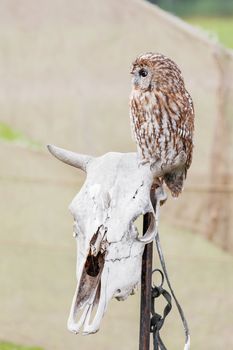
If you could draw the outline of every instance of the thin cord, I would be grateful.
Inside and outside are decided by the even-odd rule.
[[[155,241],[160,260],[161,265],[169,288],[178,310],[183,324],[185,335],[185,343],[184,350],[189,350],[190,348],[190,333],[189,329],[188,324],[183,311],[175,295],[173,290],[169,279],[167,270],[161,245],[158,228],[159,216],[160,205],[160,201],[158,199],[156,202],[155,218],[156,222],[156,230]]]

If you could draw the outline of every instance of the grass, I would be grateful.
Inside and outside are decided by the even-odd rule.
[[[233,17],[191,17],[189,18],[185,18],[186,21],[193,25],[198,26],[217,36],[222,44],[230,48],[233,48]]]
[[[29,347],[21,346],[6,342],[0,342],[0,350],[42,350],[42,348],[36,347]]]
[[[40,146],[40,144],[28,138],[22,133],[14,129],[7,124],[3,122],[0,122],[0,140],[3,140],[9,142],[20,144],[28,147],[39,148]]]

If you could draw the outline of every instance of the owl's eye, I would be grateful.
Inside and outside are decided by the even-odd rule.
[[[146,77],[148,75],[148,71],[145,69],[143,68],[139,70],[139,75],[143,77]]]

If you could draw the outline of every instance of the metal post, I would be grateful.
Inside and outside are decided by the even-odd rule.
[[[141,295],[140,318],[140,325],[139,346],[139,350],[149,350],[150,346],[150,323],[151,301],[152,266],[153,248],[153,242],[146,245],[145,248],[142,259],[141,283]],[[145,214],[143,218],[143,234],[145,234],[149,226],[149,214]]]

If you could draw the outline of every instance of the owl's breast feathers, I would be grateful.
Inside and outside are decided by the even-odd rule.
[[[159,158],[164,162],[172,162],[173,160],[182,149],[187,153],[187,160],[185,168],[185,175],[191,164],[192,159],[194,120],[194,113],[192,101],[190,96],[186,90],[174,93],[164,93],[164,91],[154,90],[151,91],[133,90],[130,101],[131,119],[132,126],[138,147],[140,151],[142,158],[147,161],[152,162]]]

